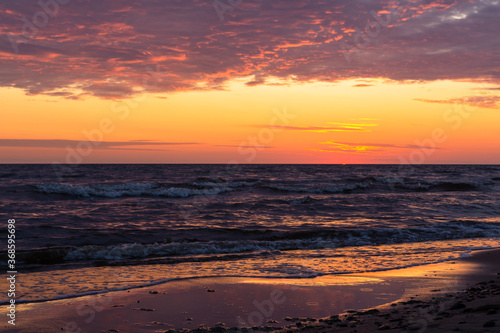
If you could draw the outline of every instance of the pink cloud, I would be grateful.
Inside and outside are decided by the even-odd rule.
[[[414,100],[428,103],[449,104],[460,104],[465,105],[482,108],[498,109],[499,107],[497,103],[500,102],[500,96],[471,96],[467,97],[459,98],[454,98],[446,100],[419,99]]]
[[[38,27],[33,25],[33,17],[42,10],[37,2],[2,2],[0,8],[0,64],[2,71],[0,86],[21,88],[30,94],[47,94],[75,90],[74,95],[66,98],[91,95],[103,98],[125,98],[136,94],[148,79],[147,89],[157,94],[183,90],[224,89],[227,80],[244,77],[254,77],[246,85],[276,84],[272,77],[303,82],[312,81],[333,82],[346,79],[367,78],[385,78],[398,81],[473,80],[489,74],[493,82],[500,82],[500,45],[496,43],[499,24],[500,8],[488,2],[460,0],[415,0],[404,2],[397,8],[390,2],[369,2],[310,0],[243,1],[225,14],[222,23],[211,1],[197,0],[170,1],[148,0],[138,2],[130,0],[110,0],[105,2],[73,1],[61,6],[54,17],[48,16],[47,24]],[[370,23],[378,22],[372,12],[381,19],[391,17],[390,23],[359,46],[355,37]],[[348,63],[340,45],[347,45],[353,50]],[[159,68],[152,81],[147,68]],[[114,86],[93,83],[112,81]]]

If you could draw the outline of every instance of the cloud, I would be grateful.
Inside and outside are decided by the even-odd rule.
[[[372,131],[367,128],[368,127],[377,126],[377,124],[362,124],[340,123],[328,123],[336,126],[279,126],[259,125],[255,125],[252,127],[263,128],[271,128],[279,130],[283,130],[302,131],[323,133],[330,132],[348,132],[355,131],[368,132]]]
[[[253,80],[250,81],[245,83],[248,86],[255,86],[263,84],[266,82],[266,78],[264,74],[255,74]]]
[[[264,149],[271,149],[276,147],[270,146],[258,146],[240,145],[213,145],[216,147],[234,148],[247,148]]]
[[[394,1],[308,0],[244,1],[225,12],[222,22],[211,1],[199,0],[166,1],[156,0],[109,0],[104,2],[88,1],[71,1],[59,7],[54,17],[44,12],[37,1],[3,1],[0,5],[0,87],[17,87],[29,94],[45,94],[75,99],[90,96],[106,99],[126,98],[147,91],[160,94],[186,90],[205,90],[224,89],[229,79],[245,78],[249,86],[275,84],[281,79],[299,82],[317,81],[334,82],[345,79],[380,78],[399,81],[476,80],[481,77],[489,77],[493,83],[500,83],[500,64],[498,36],[500,6],[491,0],[400,0],[397,9]],[[368,24],[372,29],[369,35],[361,33]]]
[[[368,84],[355,84],[357,85],[353,85],[353,87],[369,87],[374,85]]]
[[[481,87],[477,88],[471,88],[471,90],[475,90],[488,91],[496,91],[500,90],[500,87]]]
[[[124,141],[87,141],[51,139],[0,139],[0,147],[38,148],[75,149],[81,149],[85,150],[89,149],[89,144],[92,149],[102,149],[125,150],[150,150],[152,149],[136,148],[130,148],[128,147],[155,146],[191,145],[199,144],[200,143],[182,142],[164,142],[144,140]]]
[[[378,152],[386,150],[383,148],[409,149],[443,149],[438,147],[429,147],[417,145],[407,144],[403,145],[395,144],[366,143],[340,142],[339,142],[327,141],[329,142],[321,142],[318,144],[330,146],[326,149],[320,149],[320,151],[337,152],[362,153]]]
[[[500,96],[471,96],[467,97],[459,98],[454,98],[446,100],[419,99],[414,99],[417,101],[429,103],[448,104],[459,104],[482,108],[498,109],[499,107],[497,103],[500,102]]]

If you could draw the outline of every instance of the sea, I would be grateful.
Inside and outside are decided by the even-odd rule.
[[[322,276],[389,270],[457,259],[469,255],[472,250],[500,248],[500,165],[240,165],[236,164],[206,165],[107,164],[93,165],[4,165],[0,167],[1,268],[7,272],[7,220],[15,219],[17,288],[16,299],[18,303],[36,302],[150,286],[176,280],[206,277],[312,278]],[[7,303],[6,288],[2,288],[1,303]]]

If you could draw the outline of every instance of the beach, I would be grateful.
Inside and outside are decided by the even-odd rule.
[[[0,207],[15,220],[16,240],[15,295],[4,293],[0,298],[0,306],[6,311],[11,299],[16,301],[16,326],[9,324],[6,317],[0,329],[9,332],[158,332],[186,330],[251,330],[329,329],[320,326],[334,325],[335,329],[360,330],[363,323],[373,319],[367,330],[396,328],[400,330],[420,319],[405,313],[404,306],[421,308],[415,300],[427,301],[460,292],[481,282],[496,281],[498,268],[491,269],[490,258],[479,256],[480,251],[500,248],[499,200],[500,196],[499,166],[426,165],[413,168],[404,173],[395,165],[246,165],[230,172],[222,165],[198,165],[187,168],[182,165],[81,165],[59,180],[46,165],[0,166],[5,177],[0,178]],[[376,312],[357,316],[356,311],[375,309],[389,314],[387,319]],[[446,317],[432,314],[433,322],[427,326],[446,321]],[[1,290],[9,290],[11,284],[6,278],[0,284]],[[5,272],[9,270],[5,250],[2,261]],[[473,322],[483,326],[491,314]]]
[[[15,329],[4,326],[4,332],[188,332],[263,331],[346,332],[399,331],[441,332],[453,331],[476,332],[499,332],[500,326],[498,313],[500,301],[500,250],[476,251],[469,257],[435,264],[369,273],[319,277],[310,279],[210,278],[170,282],[155,286],[38,303],[21,304],[17,306],[17,324]]]
[[[98,1],[40,0],[0,2],[0,89],[2,124],[0,139],[0,272],[0,333],[65,333],[316,332],[500,332],[500,111],[500,14],[500,0],[350,1],[281,0],[271,1],[215,0],[140,1],[120,0]]]

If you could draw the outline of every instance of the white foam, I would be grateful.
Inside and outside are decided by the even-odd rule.
[[[110,272],[90,267],[85,269],[87,274],[82,274],[81,270],[75,270],[73,275],[70,270],[61,276],[57,271],[47,281],[48,287],[60,284],[67,285],[68,277],[71,281],[70,285],[73,291],[65,295],[54,295],[50,291],[58,288],[47,288],[45,295],[37,299],[18,299],[16,303],[44,302],[54,300],[72,298],[147,287],[180,280],[223,277],[260,278],[273,279],[277,278],[306,279],[322,276],[372,272],[398,269],[448,261],[470,256],[471,251],[476,250],[499,248],[498,238],[488,240],[470,240],[453,242],[430,242],[381,246],[355,247],[343,249],[339,252],[329,250],[318,256],[314,256],[315,251],[300,251],[293,254],[279,255],[270,260],[266,257],[251,258],[225,264],[223,268],[213,262],[190,263],[186,266],[154,265],[134,266],[125,266],[114,268],[112,272],[120,279],[110,289],[106,279],[102,279],[103,273],[107,276]],[[88,281],[89,276],[105,283],[96,287],[101,288],[89,292],[81,288],[86,283],[76,283],[81,279]],[[38,279],[30,279],[43,291],[47,284],[39,285]],[[324,258],[328,258],[329,265],[323,262]],[[0,305],[8,302],[0,301]],[[41,294],[37,293],[36,298]]]
[[[91,196],[101,197],[116,198],[126,196],[162,196],[183,198],[198,195],[214,195],[229,191],[231,190],[226,187],[220,187],[205,189],[196,189],[177,187],[162,187],[157,183],[129,183],[113,185],[100,184],[94,185],[76,185],[56,183],[51,183],[47,184],[39,184],[34,186],[38,192],[56,194],[63,194],[82,197],[93,197]]]
[[[267,188],[282,191],[291,192],[304,193],[319,194],[336,193],[340,193],[357,189],[364,189],[370,186],[366,184],[346,184],[348,185],[331,186],[319,187],[315,188],[297,187],[273,186],[267,186]]]
[[[156,196],[179,197],[183,197],[183,198],[196,195],[214,195],[230,191],[230,189],[226,187],[221,187],[205,189],[197,189],[179,188],[174,187],[166,189],[153,191],[149,194]]]
[[[459,221],[454,221],[426,227],[393,229],[392,228],[360,230],[339,230],[337,234],[307,238],[272,240],[222,241],[198,242],[179,242],[144,244],[135,243],[129,244],[119,244],[105,247],[92,245],[81,247],[71,251],[66,255],[65,260],[69,261],[78,260],[117,260],[143,258],[153,256],[211,255],[237,253],[244,253],[264,251],[285,251],[297,249],[312,249],[339,248],[349,246],[370,245],[432,241],[485,237],[500,237],[500,223],[487,223]]]

